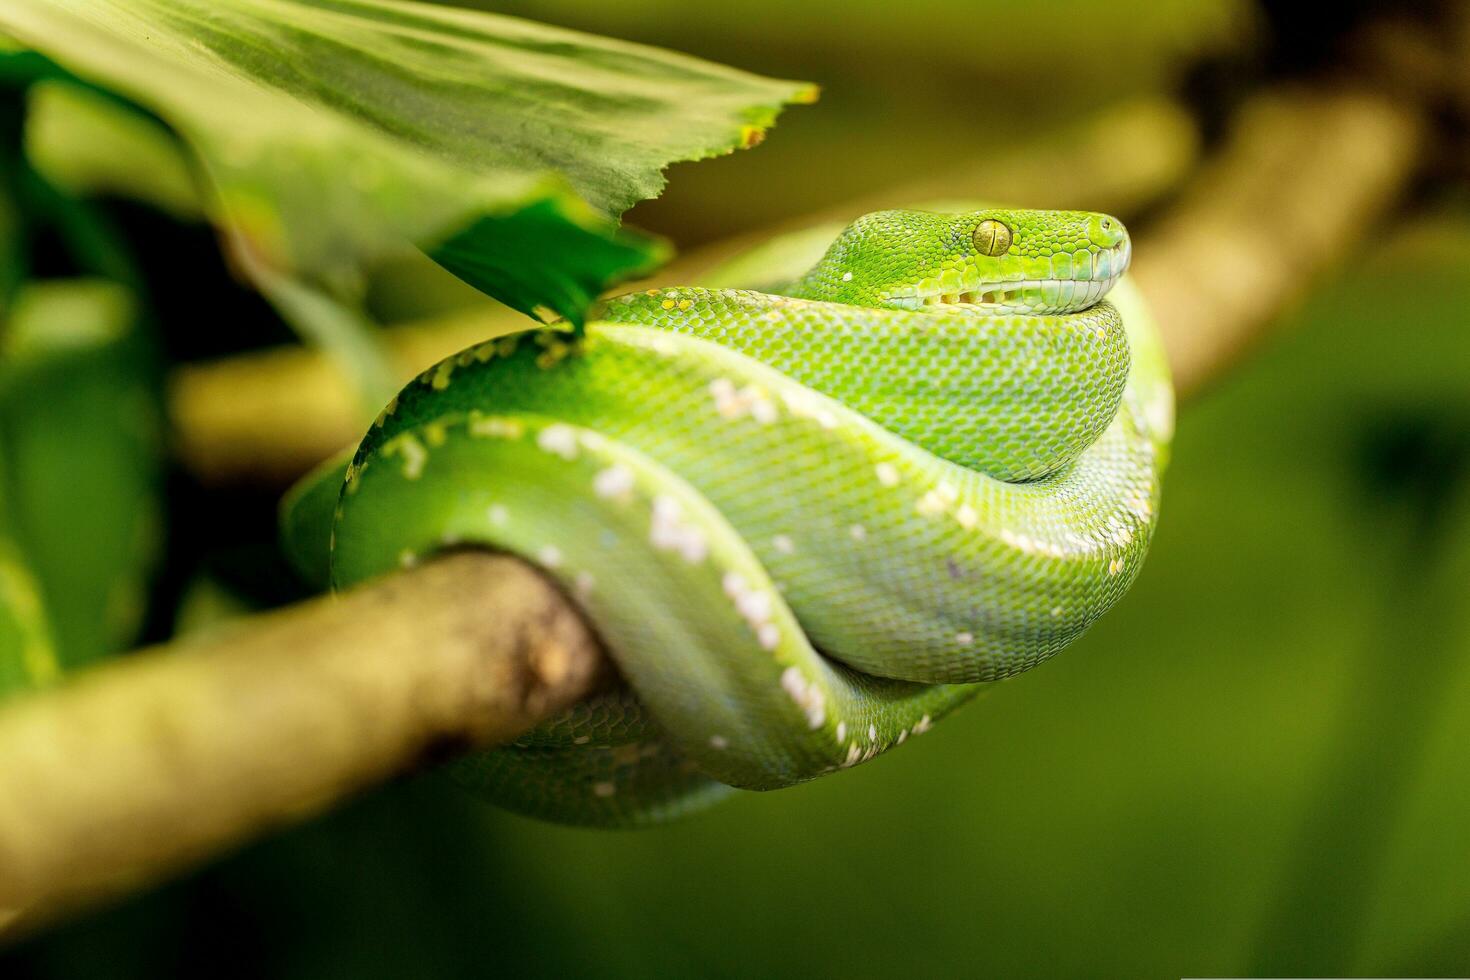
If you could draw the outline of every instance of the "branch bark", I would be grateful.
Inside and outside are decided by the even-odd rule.
[[[464,554],[445,558],[346,594],[258,618],[209,639],[146,651],[0,710],[0,908],[10,908],[13,929],[154,879],[411,767],[434,747],[488,745],[507,740],[587,694],[610,667],[570,604],[532,569],[511,558]],[[1425,129],[1419,107],[1364,90],[1298,89],[1265,94],[1247,106],[1220,153],[1138,248],[1138,277],[1159,315],[1174,369],[1184,390],[1196,390],[1257,341],[1266,325],[1357,239],[1380,232],[1382,215],[1415,172]],[[313,446],[291,466],[306,465],[351,437],[346,429]],[[297,409],[289,426],[269,426],[273,440],[293,433],[312,412]],[[240,473],[239,457],[218,466],[195,463],[216,474]],[[241,387],[224,383],[238,403]]]
[[[229,626],[200,639],[147,650],[87,673],[53,692],[18,700],[0,712],[0,932],[22,932],[74,907],[139,886],[289,821],[299,820],[362,788],[419,765],[426,757],[507,740],[590,694],[608,675],[607,659],[571,604],[535,570],[510,557],[463,551],[353,590]]]
[[[1134,276],[1159,321],[1180,398],[1194,394],[1264,339],[1268,328],[1356,243],[1382,234],[1390,206],[1398,200],[1422,155],[1425,124],[1421,107],[1365,88],[1296,88],[1267,93],[1244,105],[1227,143],[1191,183],[1178,202],[1135,248]]]

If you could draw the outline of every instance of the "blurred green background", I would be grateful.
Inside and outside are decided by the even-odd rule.
[[[434,773],[409,778],[174,883],[54,930],[0,959],[6,977],[278,976],[283,977],[640,976],[937,976],[1440,975],[1470,972],[1470,402],[1470,212],[1464,191],[1426,188],[1403,217],[1285,319],[1263,350],[1182,411],[1155,548],[1132,594],[1055,662],[1001,685],[912,745],[855,770],[778,794],[745,794],[697,819],[637,834],[581,831],[534,823],[483,806]],[[708,5],[528,0],[495,9],[669,47],[825,87],[817,108],[790,110],[758,151],[673,168],[668,193],[629,216],[687,246],[758,228],[1044,137],[1123,100],[1152,94],[1186,98],[1209,139],[1242,91],[1330,57],[1291,16],[1233,1],[1022,5],[939,1]],[[148,627],[158,636],[201,574],[250,605],[291,598],[273,576],[270,494],[219,495],[168,475],[170,540]],[[161,252],[204,233],[125,210],[119,218]],[[156,315],[167,325],[188,300],[175,294]],[[413,312],[413,295],[388,304]]]

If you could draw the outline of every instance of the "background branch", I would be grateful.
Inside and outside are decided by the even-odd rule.
[[[589,693],[608,669],[604,655],[569,603],[533,570],[510,558],[460,553],[347,593],[245,621],[208,638],[143,652],[0,709],[0,901],[16,930],[93,899],[143,884],[413,766],[433,748],[483,746],[505,741]],[[1377,223],[1414,174],[1423,142],[1419,107],[1367,91],[1300,88],[1267,93],[1247,103],[1219,153],[1137,247],[1139,279],[1158,313],[1181,388],[1195,391],[1251,346],[1286,305]],[[282,479],[353,439],[358,425],[306,356],[297,352],[194,369],[175,380],[174,409],[186,460],[206,477]],[[427,340],[408,331],[397,337],[402,366],[411,373],[451,349],[485,336],[485,320],[477,317],[474,338],[449,328]],[[660,278],[682,277],[719,256],[714,248],[679,263]],[[1103,138],[1101,169],[1133,151]],[[1022,203],[1041,201],[1052,191],[1038,186],[1034,195],[1014,192]],[[1155,163],[1150,185],[1155,191],[1171,171]],[[263,408],[284,398],[276,422]],[[1068,193],[1063,203],[1087,203],[1086,193]],[[1065,169],[1044,172],[1045,181],[1060,181]]]
[[[1363,88],[1321,89],[1304,87],[1267,93],[1246,103],[1237,116],[1229,143],[1194,179],[1180,199],[1135,248],[1134,275],[1160,323],[1179,395],[1189,397],[1263,339],[1266,330],[1355,244],[1381,234],[1380,221],[1401,194],[1422,153],[1424,121],[1418,105]]]

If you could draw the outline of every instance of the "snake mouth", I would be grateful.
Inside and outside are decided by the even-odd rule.
[[[940,293],[919,297],[915,308],[936,312],[972,312],[985,315],[1000,313],[1061,313],[1085,309],[1096,304],[1116,281],[1116,277],[1103,280],[1024,280],[1016,282],[980,284],[976,289],[952,293]]]
[[[885,303],[898,308],[938,313],[978,315],[1019,314],[1062,314],[1080,311],[1095,305],[1116,283],[1128,266],[1132,250],[1126,243],[1120,247],[1100,252],[1086,262],[1065,255],[1065,262],[1054,259],[1050,262],[1052,276],[1024,278],[1020,272],[1005,280],[971,279],[936,283],[932,280],[894,293]]]

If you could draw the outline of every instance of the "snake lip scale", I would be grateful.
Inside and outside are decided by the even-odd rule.
[[[932,276],[916,284],[901,285],[879,301],[882,305],[906,309],[926,309],[937,313],[985,315],[1008,313],[1037,313],[1069,311],[1093,306],[1105,296],[1123,275],[1131,260],[1131,241],[1126,235],[1109,245],[1058,252],[1046,257],[1042,263],[999,259],[992,268],[983,271],[966,265],[958,277]]]
[[[1075,306],[1091,306],[1099,302],[1120,277],[1111,277],[1105,280],[1063,279],[1031,279],[1005,283],[981,282],[956,293],[934,293],[913,297],[896,297],[888,304],[896,308],[921,309],[936,313],[987,315],[1016,312],[1028,312],[1039,309],[1064,309]]]
[[[1139,571],[1153,531],[1172,426],[1172,394],[1161,346],[1146,307],[1125,274],[1132,246],[1118,219],[1089,212],[981,208],[956,214],[886,210],[853,221],[803,273],[774,243],[763,291],[691,286],[638,291],[604,301],[579,335],[557,325],[480,343],[427,370],[388,405],[347,465],[322,469],[289,496],[283,510],[290,549],[310,566],[328,553],[332,584],[343,587],[451,547],[482,546],[523,555],[557,580],[593,623],[626,682],[503,746],[453,764],[460,780],[502,805],[543,819],[594,826],[641,826],[690,812],[736,789],[776,789],[867,761],[917,735],[989,684],[1039,664],[1075,639],[1124,594]]]

